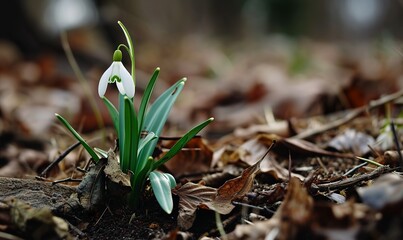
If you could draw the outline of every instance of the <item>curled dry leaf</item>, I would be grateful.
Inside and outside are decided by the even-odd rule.
[[[281,145],[285,147],[291,151],[293,154],[293,152],[300,155],[311,156],[327,156],[332,157],[349,158],[353,158],[354,156],[350,154],[346,154],[328,151],[323,149],[312,143],[302,139],[294,138],[286,138],[279,140],[279,145]]]
[[[195,218],[194,214],[198,206],[199,207],[206,207],[211,210],[213,210],[221,214],[227,214],[231,212],[234,207],[231,202],[235,199],[244,195],[249,192],[253,184],[253,180],[260,168],[259,169],[260,162],[264,159],[268,152],[257,162],[253,165],[244,170],[240,176],[225,182],[221,187],[217,189],[189,182],[182,186],[173,190],[173,192],[179,196],[179,208],[178,225],[185,230],[191,227]]]
[[[261,134],[252,139],[247,141],[239,147],[233,155],[237,155],[239,159],[240,159],[250,165],[256,164],[257,159],[264,154],[268,147],[273,141],[278,139],[279,137],[275,135],[265,134]],[[260,166],[261,172],[265,174],[268,174],[274,178],[285,181],[289,179],[289,170],[283,167],[272,157],[270,159],[266,157],[267,161],[263,161]],[[305,178],[299,174],[291,173],[292,176],[302,180]],[[277,149],[277,145],[274,150],[275,151]]]
[[[119,163],[113,150],[109,150],[108,152],[108,156],[107,163],[103,171],[105,174],[106,178],[106,182],[109,194],[117,196],[121,196],[130,192],[131,188],[130,178],[128,174],[123,173],[121,169],[120,168]]]
[[[217,193],[213,201],[206,203],[206,206],[210,209],[215,211],[221,214],[227,214],[231,212],[234,207],[231,201],[242,196],[249,192],[253,185],[254,178],[260,169],[260,164],[265,158],[269,152],[271,148],[271,146],[262,157],[256,163],[249,167],[244,170],[241,175],[233,179],[226,181],[222,186],[218,188]]]
[[[214,188],[209,187],[199,184],[189,182],[185,184],[172,190],[173,193],[179,196],[179,206],[178,225],[180,228],[185,230],[190,228],[192,225],[196,216],[195,212],[200,205],[213,200],[217,192],[218,191]]]
[[[104,169],[104,173],[105,173],[107,178],[111,181],[124,187],[129,187],[130,189],[130,180],[129,175],[126,174],[121,171],[119,164],[116,158],[116,156],[113,150],[109,150],[108,155],[108,159],[107,164]]]

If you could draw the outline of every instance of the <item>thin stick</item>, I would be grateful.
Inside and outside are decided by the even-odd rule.
[[[73,150],[80,145],[80,143],[79,141],[75,143],[68,148],[61,154],[52,162],[39,174],[40,179],[42,177],[46,177],[47,174],[50,169],[54,167],[54,166],[60,162]]]
[[[370,173],[361,175],[356,177],[349,178],[334,182],[319,184],[317,184],[318,189],[321,191],[327,191],[337,189],[341,189],[349,187],[361,182],[376,178],[385,173],[394,171],[395,169],[390,168],[387,166],[382,166],[384,167],[379,167]]]
[[[220,214],[217,212],[215,212],[215,218],[217,229],[218,230],[220,234],[222,239],[225,240],[227,240],[228,239],[226,233],[224,229],[223,223],[221,219]]]
[[[362,163],[354,167],[348,171],[344,174],[343,175],[343,176],[347,176],[353,173],[360,168],[368,164],[368,162],[363,162],[365,163]]]
[[[75,226],[65,219],[64,219],[73,231],[77,233],[80,237],[84,237],[87,235]]]
[[[69,177],[67,178],[53,181],[52,184],[53,185],[66,182],[80,182],[83,180],[81,179],[75,179],[71,177]]]
[[[397,134],[393,120],[392,120],[390,124],[391,124],[391,129],[393,134],[396,147],[399,157],[400,161],[400,167],[403,168],[403,157],[400,149],[400,144]]]
[[[291,158],[291,154],[289,149],[289,153],[288,166],[288,170],[289,182],[291,179],[291,165],[292,167]]]
[[[98,219],[94,225],[95,226],[98,224],[103,217],[107,210],[109,210],[110,212],[108,205],[104,210],[101,215]]]
[[[309,129],[298,134],[290,138],[307,139],[332,129],[336,128],[349,122],[360,115],[373,109],[381,106],[387,103],[392,102],[398,99],[403,96],[403,90],[383,97],[376,100],[370,101],[370,103],[365,106],[354,109],[348,113],[345,117],[332,122],[316,129]]]
[[[102,115],[99,109],[95,98],[93,95],[88,82],[85,78],[74,56],[69,44],[67,34],[66,32],[62,32],[61,35],[61,41],[62,47],[66,55],[68,61],[73,71],[80,83],[83,88],[84,92],[87,97],[89,101],[89,103],[95,116],[95,118],[99,128],[104,129],[105,127],[104,122],[102,118]],[[102,138],[105,142],[106,136],[106,132],[104,131],[106,130],[102,131],[103,138]]]

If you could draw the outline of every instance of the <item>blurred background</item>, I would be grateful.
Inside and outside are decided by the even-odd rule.
[[[101,125],[97,121],[83,82],[67,59],[61,36],[65,34],[68,43],[82,73],[82,77],[95,97],[99,78],[103,71],[110,65],[113,51],[121,43],[125,43],[125,38],[118,25],[118,19],[124,23],[134,39],[137,71],[137,97],[141,93],[154,69],[161,66],[160,80],[155,94],[161,93],[168,85],[183,77],[188,77],[187,85],[170,117],[170,126],[176,130],[186,129],[205,118],[213,116],[217,119],[208,131],[211,137],[219,137],[236,129],[267,121],[268,112],[273,113],[276,118],[286,120],[330,113],[364,105],[370,100],[403,88],[402,68],[403,48],[401,42],[403,35],[403,0],[331,0],[325,1],[269,0],[197,1],[173,0],[169,1],[157,0],[114,1],[108,0],[40,0],[30,1],[16,0],[1,2],[0,11],[0,129],[3,142],[10,137],[4,132],[15,132],[31,136],[46,136],[55,123],[54,112],[61,113],[83,132],[90,132],[111,123],[103,105],[98,101],[104,121]],[[116,102],[116,90],[111,86],[108,91],[108,97]],[[128,57],[124,54],[124,63],[129,67]]]

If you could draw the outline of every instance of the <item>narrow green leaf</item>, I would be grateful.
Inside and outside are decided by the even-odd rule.
[[[156,68],[144,92],[139,109],[138,118],[139,123],[139,127],[140,131],[142,130],[143,126],[143,122],[149,101],[151,97],[154,87],[160,71],[160,68]]]
[[[148,176],[151,171],[152,165],[154,161],[152,158],[153,157],[151,157],[146,160],[146,162],[145,167],[136,174],[131,175],[131,180],[130,178],[132,191],[133,200],[135,201],[135,199],[140,199],[140,195],[144,192],[145,183]]]
[[[169,113],[175,101],[182,90],[186,81],[186,78],[180,80],[169,88],[164,93],[159,96],[151,106],[145,118],[143,130],[154,132],[158,136],[159,136],[166,121]]]
[[[137,161],[137,156],[139,136],[137,118],[132,101],[128,97],[124,97],[124,123],[125,125],[124,132],[125,137],[123,145],[124,145],[123,160],[125,162],[123,166],[126,167],[122,170],[125,172],[129,169],[134,173]]]
[[[176,187],[176,181],[174,177],[170,174],[168,173],[164,173],[167,178],[168,178],[171,189]]]
[[[90,155],[95,162],[97,162],[99,161],[99,157],[98,156],[95,152],[86,142],[79,134],[79,133],[75,131],[73,127],[69,124],[67,120],[65,119],[60,115],[56,113],[55,115],[64,125],[73,135],[83,146]]]
[[[108,110],[115,127],[117,134],[119,133],[119,114],[116,108],[106,97],[102,97],[102,99]]]
[[[210,123],[214,120],[214,118],[210,118],[196,126],[186,133],[183,137],[179,139],[169,151],[160,159],[156,162],[154,164],[153,169],[156,169],[169,160],[179,152],[194,136]]]
[[[128,168],[128,160],[124,161],[125,143],[124,145],[125,139],[125,119],[124,108],[125,104],[124,97],[123,95],[119,94],[119,122],[118,141],[119,149],[120,165],[123,172],[126,172]]]
[[[157,137],[153,132],[149,132],[146,136],[145,138],[141,138],[139,143],[138,152],[139,153],[144,147],[145,146],[152,140],[156,139]]]
[[[168,117],[170,111],[175,101],[182,90],[184,86],[186,79],[182,79],[165,91],[151,106],[145,118],[143,128],[142,130],[150,132],[154,132],[157,138],[153,140],[143,148],[143,150],[140,154],[140,159],[145,159],[151,156],[157,143],[159,137]],[[145,165],[140,165],[137,169],[142,169]]]
[[[169,174],[165,174],[157,171],[154,171],[150,173],[149,177],[154,194],[159,204],[163,210],[169,214],[171,213],[173,208],[173,204],[171,190],[171,183],[172,175],[171,177],[167,176]]]

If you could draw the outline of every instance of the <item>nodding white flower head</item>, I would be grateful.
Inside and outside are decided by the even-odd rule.
[[[133,80],[130,74],[123,65],[121,61],[122,57],[122,52],[119,50],[115,50],[113,57],[113,62],[109,68],[104,72],[100,79],[98,89],[98,93],[101,98],[105,95],[108,83],[116,83],[117,87],[121,95],[126,95],[131,98],[133,98],[135,93],[135,89]]]

